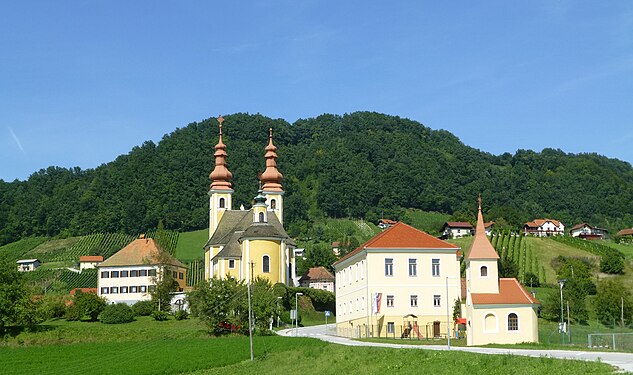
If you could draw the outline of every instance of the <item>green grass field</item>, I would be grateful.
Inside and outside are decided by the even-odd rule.
[[[542,373],[565,374],[610,374],[614,372],[607,364],[512,356],[483,355],[464,353],[338,346],[314,339],[271,336],[253,338],[256,361],[249,361],[249,342],[247,337],[238,336],[214,338],[208,336],[203,325],[196,319],[177,321],[156,322],[145,316],[134,322],[120,325],[107,325],[99,323],[52,321],[44,325],[36,332],[13,332],[0,340],[0,359],[3,374],[121,374],[125,373],[144,374],[184,373],[205,374],[281,374],[338,374],[342,372],[370,374],[396,373],[402,374],[470,372],[476,374],[527,374]]]
[[[47,241],[49,239],[45,237],[28,237],[12,243],[6,245],[0,246],[0,259],[4,259],[10,261],[15,261],[24,258],[24,255],[39,245]]]
[[[450,215],[442,213],[421,211],[417,209],[407,209],[405,215],[405,221],[414,227],[435,236],[440,236],[440,231],[444,223],[450,219]]]
[[[208,228],[196,231],[180,233],[176,249],[175,256],[182,261],[187,261],[199,259],[203,259],[204,255],[203,248],[209,238],[209,233]]]

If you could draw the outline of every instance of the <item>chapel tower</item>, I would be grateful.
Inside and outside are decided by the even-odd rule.
[[[224,119],[221,115],[217,120],[219,124],[219,140],[215,147],[215,167],[209,176],[212,181],[209,192],[210,200],[209,211],[210,209],[209,234],[209,239],[213,235],[223,215],[227,210],[231,210],[232,204],[232,197],[233,191],[231,181],[232,175],[228,168],[226,161],[227,157],[226,146],[223,142],[222,134],[222,127]]]
[[[262,185],[262,193],[265,198],[269,211],[272,211],[277,217],[279,221],[283,224],[283,198],[284,192],[281,183],[283,176],[279,171],[277,167],[276,160],[277,156],[276,152],[277,148],[273,143],[273,131],[270,127],[269,134],[269,142],[265,150],[266,168],[260,178]]]

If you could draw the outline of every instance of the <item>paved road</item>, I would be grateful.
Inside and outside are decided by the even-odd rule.
[[[509,354],[535,357],[539,357],[543,356],[562,359],[570,359],[592,361],[600,360],[604,363],[610,364],[626,372],[633,372],[633,353],[569,351],[561,350],[543,350],[521,349],[477,347],[451,347],[451,350],[461,351],[484,354]],[[299,336],[306,337],[314,337],[329,342],[343,345],[354,346],[366,346],[396,348],[438,350],[448,350],[447,346],[433,345],[413,345],[381,343],[358,341],[346,338],[328,335],[324,324],[319,326],[303,327],[298,328],[297,332]],[[291,329],[278,331],[279,335],[288,336],[293,336],[296,332]]]

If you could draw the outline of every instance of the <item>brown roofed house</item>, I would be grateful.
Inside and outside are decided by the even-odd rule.
[[[310,268],[303,274],[299,280],[300,286],[305,287],[316,289],[326,290],[330,292],[334,293],[334,286],[335,278],[323,265],[318,267]]]
[[[546,237],[560,235],[564,235],[565,231],[565,227],[560,221],[553,219],[534,219],[533,221],[525,223],[523,227],[524,235],[528,235],[540,237]]]

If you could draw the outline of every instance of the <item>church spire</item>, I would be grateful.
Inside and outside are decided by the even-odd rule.
[[[226,161],[227,155],[226,146],[223,142],[222,133],[222,125],[224,121],[224,117],[220,116],[217,119],[219,126],[219,140],[215,147],[215,151],[214,155],[215,159],[215,167],[209,176],[212,181],[211,190],[231,190],[231,183],[232,175],[227,166]]]
[[[266,167],[260,178],[263,185],[263,191],[283,191],[281,183],[283,176],[277,168],[276,160],[277,156],[276,152],[277,148],[273,143],[273,131],[271,126],[269,136],[269,143],[265,149]]]
[[[499,259],[499,257],[486,235],[484,221],[482,213],[482,203],[481,194],[478,195],[478,212],[477,221],[474,239],[472,245],[466,259]]]

